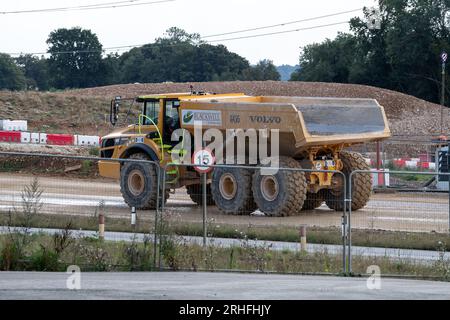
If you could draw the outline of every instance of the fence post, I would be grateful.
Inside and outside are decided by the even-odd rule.
[[[136,207],[132,207],[131,210],[131,225],[134,231],[136,230]]]
[[[450,174],[449,176],[450,170],[450,142],[448,143],[447,158],[447,175],[448,183],[449,191],[448,189],[449,202],[448,211],[449,209],[448,224],[448,231],[450,234]]]
[[[347,193],[348,191],[348,193],[346,197],[346,206],[348,219],[347,223],[348,249],[348,261],[347,270],[348,274],[352,274],[352,244],[351,225],[352,203],[352,180],[353,174],[356,172],[351,172],[349,176],[348,181],[346,179],[346,183],[348,183]]]
[[[156,208],[154,224],[154,234],[153,255],[153,263],[154,269],[156,269],[157,253],[158,233],[158,226],[159,220],[158,222],[158,217],[160,210],[160,199],[161,179],[161,168],[158,164],[157,169],[157,195]],[[150,165],[154,165],[156,164],[152,164]]]
[[[163,235],[163,215],[165,204],[165,198],[166,178],[166,171],[161,168],[162,172],[162,179],[161,200],[161,207],[159,221],[160,228],[159,229],[159,246],[158,263],[158,267],[160,271],[162,267],[161,253],[162,249],[162,240],[161,242]]]
[[[301,252],[307,252],[307,232],[306,225],[302,225],[301,227],[300,225],[300,242]]]
[[[202,205],[203,213],[203,246],[206,247],[207,243],[207,222],[206,224],[207,218],[207,173],[203,173],[202,175],[203,185],[202,191],[203,195],[202,194],[203,200],[203,207]]]
[[[347,247],[347,214],[346,216],[347,211],[346,207],[347,203],[347,189],[346,184],[347,184],[345,175],[341,172],[339,170],[338,174],[340,174],[344,181],[343,189],[344,187],[343,197],[342,202],[343,200],[343,211],[341,219],[342,219],[341,224],[342,224],[341,229],[342,227],[341,233],[342,231],[342,241],[343,249],[342,260],[343,266],[342,264],[343,273],[344,275],[347,271],[347,257],[346,253]]]

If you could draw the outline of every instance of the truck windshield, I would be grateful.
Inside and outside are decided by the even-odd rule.
[[[150,125],[154,124],[147,118],[153,119],[152,120],[157,126],[158,122],[159,108],[160,108],[158,99],[154,101],[146,101],[144,105],[144,115],[147,117],[144,117],[143,122],[144,125]]]

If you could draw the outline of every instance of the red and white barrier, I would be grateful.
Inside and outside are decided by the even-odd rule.
[[[101,143],[101,138],[97,136],[78,135],[60,134],[51,134],[27,132],[27,120],[0,120],[0,142],[31,144],[67,145],[86,146],[99,146]]]
[[[65,145],[88,146],[99,146],[101,138],[98,136],[76,135],[62,134],[50,134],[42,133],[11,131],[0,131],[0,142],[14,143],[31,144]]]
[[[390,185],[390,178],[389,169],[387,169],[382,173],[374,172],[370,175],[372,175],[372,179],[373,185],[374,187],[381,186],[385,186],[389,187]],[[371,170],[374,171],[376,171],[376,169]]]
[[[423,161],[423,158],[409,158],[407,159],[395,159],[391,161],[390,160],[386,161],[385,165],[389,165],[392,161],[395,167],[401,168],[414,169],[420,169],[435,170],[437,165],[433,162]],[[376,167],[376,161],[369,159],[366,158],[366,163],[372,167]]]
[[[74,137],[73,135],[59,134],[47,134],[47,144],[52,145],[74,145]]]
[[[9,142],[20,143],[21,141],[21,132],[9,131],[0,131],[0,142]]]

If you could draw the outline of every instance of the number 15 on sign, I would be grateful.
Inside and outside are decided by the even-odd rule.
[[[194,168],[197,172],[202,173],[209,173],[213,168],[208,166],[213,166],[215,162],[215,158],[211,151],[207,149],[197,150],[193,155],[193,159],[192,163],[196,165]]]

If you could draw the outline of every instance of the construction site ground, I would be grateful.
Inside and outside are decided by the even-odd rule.
[[[380,193],[372,196],[367,206],[363,209],[352,213],[352,227],[359,229],[419,232],[446,232],[448,216],[448,195],[436,193],[418,194],[403,193],[389,194]],[[124,202],[120,192],[120,188],[117,181],[105,179],[81,179],[74,177],[39,177],[40,187],[43,191],[41,198],[43,206],[40,212],[44,214],[91,216],[98,210],[100,201],[104,201],[106,217],[115,217],[130,218],[130,209]],[[256,211],[250,215],[244,216],[232,216],[221,214],[215,206],[208,207],[208,220],[213,219],[215,225],[260,226],[287,226],[292,227],[304,225],[320,227],[340,227],[342,213],[328,209],[324,203],[318,210],[302,211],[298,216],[282,217],[267,217]],[[32,182],[34,175],[4,173],[0,175],[0,211],[6,212],[15,208],[20,208],[22,203],[21,194],[22,190]],[[188,223],[202,223],[202,208],[193,203],[184,188],[170,195],[166,208],[166,214],[170,221]],[[155,211],[138,211],[138,217],[144,219],[154,219]]]

